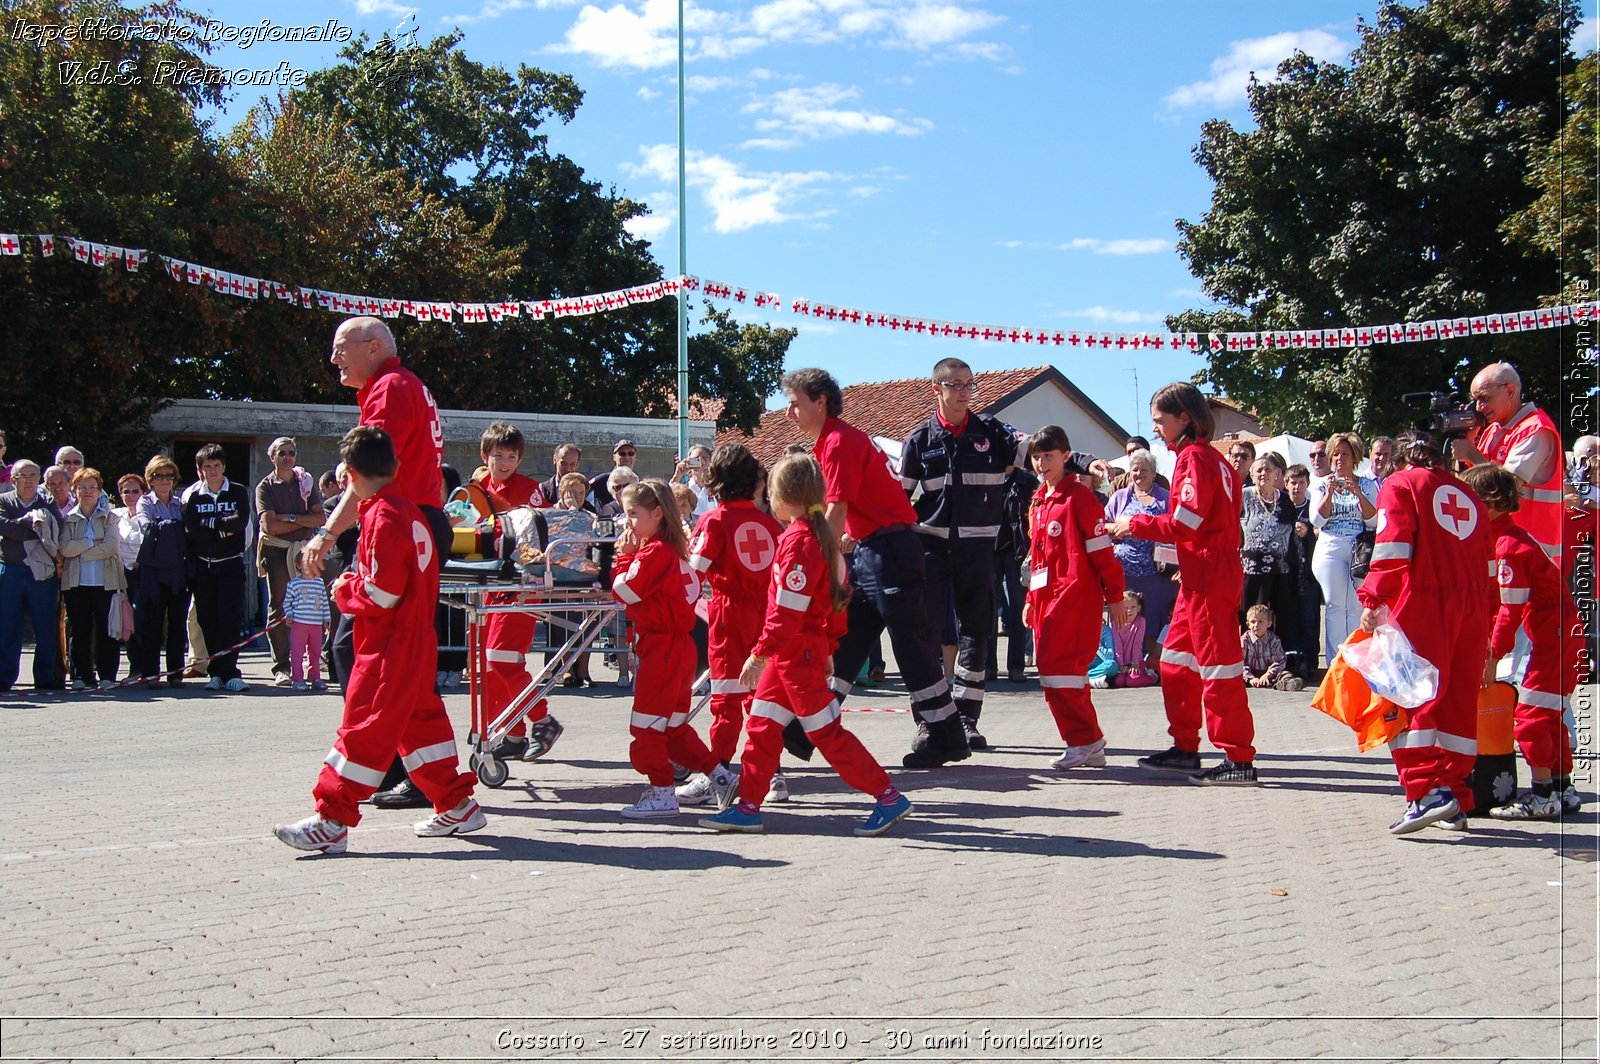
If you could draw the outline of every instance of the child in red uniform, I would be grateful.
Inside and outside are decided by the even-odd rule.
[[[1158,390],[1150,403],[1155,430],[1177,457],[1171,481],[1171,513],[1119,517],[1109,531],[1116,539],[1129,535],[1159,543],[1176,544],[1181,584],[1161,653],[1161,687],[1173,745],[1168,751],[1138,759],[1139,766],[1155,771],[1184,773],[1194,784],[1256,786],[1253,718],[1247,700],[1238,612],[1243,590],[1240,513],[1243,486],[1235,469],[1209,445],[1215,424],[1206,399],[1192,384],[1172,383]],[[1202,713],[1210,740],[1225,753],[1221,763],[1201,773],[1198,750]]]
[[[483,828],[487,820],[472,796],[475,777],[458,769],[453,729],[434,686],[437,640],[432,622],[439,586],[439,564],[430,530],[420,510],[391,484],[398,465],[390,436],[380,427],[362,425],[348,432],[341,442],[341,457],[349,471],[350,489],[360,501],[361,537],[357,562],[333,583],[333,594],[341,612],[353,618],[355,658],[346,692],[343,720],[314,790],[317,813],[295,824],[275,827],[277,838],[294,848],[334,854],[347,852],[348,830],[360,821],[358,803],[373,795],[397,751],[412,779],[433,804],[437,815],[414,826],[417,836],[460,834]]]
[[[688,723],[696,654],[691,634],[695,619],[693,604],[699,597],[699,582],[687,562],[687,539],[670,487],[660,480],[646,480],[628,487],[622,497],[627,529],[617,538],[613,595],[623,603],[635,631],[638,662],[631,719],[630,762],[651,781],[638,803],[621,810],[627,820],[675,817],[679,808],[673,782],[673,763],[708,776],[719,807],[726,807],[738,789],[739,777],[719,763]]]
[[[486,674],[481,677],[484,724],[492,723],[533,680],[525,665],[538,619],[529,613],[491,613],[484,626]],[[551,506],[537,481],[517,472],[525,452],[525,438],[517,426],[496,422],[483,433],[480,442],[480,455],[484,464],[471,478],[488,496],[496,513],[523,506],[542,508]],[[533,761],[549,752],[564,729],[549,713],[547,700],[541,698],[490,752],[498,759]],[[515,593],[503,592],[488,595],[488,605],[507,605],[515,601]]]
[[[739,679],[740,671],[762,628],[766,590],[782,524],[756,508],[753,501],[762,473],[760,463],[740,444],[723,444],[714,452],[706,471],[706,488],[719,505],[701,517],[695,532],[689,561],[692,569],[710,585],[708,652],[710,673],[712,721],[709,730],[709,748],[720,764],[728,765],[734,757],[752,696],[751,689]],[[697,774],[676,790],[680,805],[700,805],[712,800],[710,777]]]
[[[1124,573],[1104,528],[1104,508],[1091,490],[1065,471],[1071,449],[1065,430],[1051,424],[1037,431],[1030,442],[1033,465],[1042,482],[1033,500],[1030,519],[1031,572],[1023,622],[1035,631],[1036,659],[1045,699],[1067,749],[1051,766],[1062,771],[1082,766],[1103,767],[1105,742],[1090,695],[1088,671],[1100,644],[1099,618],[1102,606],[1110,606],[1114,626],[1128,623]]]
[[[1562,572],[1527,531],[1510,518],[1520,505],[1519,480],[1502,467],[1485,463],[1466,470],[1461,478],[1484,503],[1494,540],[1499,606],[1491,637],[1485,681],[1492,681],[1497,662],[1511,651],[1518,628],[1527,631],[1531,647],[1514,714],[1515,734],[1532,775],[1532,790],[1516,800],[1490,810],[1491,817],[1509,820],[1551,820],[1580,810],[1581,800],[1570,782],[1573,762],[1569,735],[1562,718],[1569,694],[1577,687],[1582,666],[1583,639],[1575,634],[1578,612]]]
[[[854,833],[863,836],[882,835],[911,812],[912,804],[892,784],[887,774],[855,736],[844,728],[839,704],[830,685],[834,648],[842,629],[850,592],[835,538],[824,514],[824,479],[820,468],[810,456],[796,455],[781,460],[772,470],[768,488],[774,515],[788,525],[777,544],[763,628],[741,672],[740,679],[755,690],[741,770],[741,801],[699,824],[719,831],[759,833],[762,829],[760,810],[783,746],[783,727],[798,718],[808,738],[849,785],[878,799],[870,816]]]

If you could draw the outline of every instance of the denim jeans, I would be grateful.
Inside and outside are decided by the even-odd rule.
[[[59,578],[53,576],[46,580],[37,580],[26,564],[0,564],[0,689],[9,689],[19,678],[24,609],[31,619],[35,635],[33,676],[35,688],[59,687],[61,683],[58,616]]]

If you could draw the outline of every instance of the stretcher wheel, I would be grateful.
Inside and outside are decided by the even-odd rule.
[[[499,788],[506,782],[509,776],[509,766],[490,755],[484,755],[474,754],[472,758],[473,767],[478,778],[484,785],[493,788]]]

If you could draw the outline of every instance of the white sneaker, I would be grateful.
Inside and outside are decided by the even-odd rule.
[[[781,772],[777,772],[772,777],[766,801],[771,802],[787,802],[790,797],[790,791],[785,777]]]
[[[207,682],[204,689],[208,691],[220,691],[224,689],[224,683],[220,677],[213,676]]]
[[[278,687],[287,687],[291,685],[292,681],[291,674],[284,672],[275,672],[273,675],[273,686]]]
[[[333,854],[346,853],[348,844],[348,830],[344,825],[323,818],[316,813],[294,824],[275,826],[274,833],[279,840],[296,849]]]
[[[1435,821],[1431,826],[1437,829],[1454,832],[1469,832],[1469,823],[1466,815],[1458,812],[1454,816]]]
[[[679,806],[674,788],[649,786],[645,789],[637,803],[621,810],[621,816],[626,819],[662,819],[675,817],[679,812]]]
[[[1582,797],[1570,783],[1559,796],[1562,807],[1563,815],[1571,815],[1580,812],[1582,808]]]
[[[437,813],[430,819],[416,823],[413,828],[418,837],[429,837],[462,834],[479,830],[487,825],[487,818],[474,798],[469,797],[454,809],[443,813]]]
[[[223,686],[228,692],[237,693],[245,691],[249,689],[249,685],[239,677],[235,677],[227,681]]]
[[[1106,766],[1105,747],[1105,740],[1101,739],[1091,744],[1067,747],[1062,755],[1051,763],[1052,767],[1059,770],[1067,770],[1079,767],[1102,767]]]
[[[1501,820],[1557,820],[1562,814],[1562,801],[1560,796],[1554,794],[1542,797],[1530,791],[1514,801],[1490,810],[1490,817]]]
[[[739,791],[741,779],[739,770],[719,765],[709,775],[709,786],[719,810],[726,810],[736,799]]]
[[[676,797],[680,806],[698,806],[707,804],[714,798],[710,777],[701,773],[694,773],[681,785],[676,788]]]

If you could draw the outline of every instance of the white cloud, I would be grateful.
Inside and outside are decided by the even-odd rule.
[[[1161,315],[1150,313],[1112,308],[1100,305],[1096,305],[1081,309],[1060,311],[1057,316],[1072,319],[1085,319],[1097,322],[1105,322],[1128,325],[1146,322],[1155,322],[1163,320]]]
[[[463,13],[439,18],[440,24],[465,25],[494,20],[507,13],[523,9],[532,5],[533,0],[485,0],[476,14]],[[551,6],[549,0],[545,0],[539,7],[544,8]]]
[[[911,47],[924,50],[954,43],[971,35],[996,26],[1003,20],[999,17],[983,11],[967,8],[951,3],[920,3],[895,13],[895,19],[901,39]]]
[[[388,14],[405,18],[416,15],[416,8],[397,3],[392,0],[354,0],[354,4],[357,14],[364,15]]]
[[[1058,245],[1060,250],[1089,250],[1096,254],[1103,255],[1124,256],[1162,253],[1172,248],[1171,241],[1159,238],[1102,240],[1097,238],[1075,238],[1064,244]]]
[[[1591,16],[1580,22],[1572,37],[1571,46],[1573,52],[1581,58],[1590,51],[1600,48],[1600,17]]]
[[[1273,80],[1279,63],[1297,50],[1324,61],[1342,59],[1348,55],[1352,45],[1331,33],[1318,29],[1284,32],[1264,37],[1239,40],[1231,43],[1226,53],[1211,63],[1211,78],[1179,87],[1163,98],[1169,110],[1179,110],[1200,105],[1223,107],[1237,104],[1245,99],[1250,74],[1254,72],[1259,80]]]
[[[788,145],[801,141],[857,134],[893,134],[915,137],[933,128],[932,121],[920,118],[903,119],[870,111],[840,106],[858,99],[860,90],[832,84],[823,84],[814,87],[785,89],[767,97],[755,99],[743,108],[743,112],[770,116],[758,119],[755,124],[758,131],[769,134],[786,133],[786,138],[768,138],[764,146]]]
[[[696,93],[710,93],[736,84],[736,79],[728,76],[718,76],[688,75],[685,80],[685,88],[687,92]]]
[[[721,233],[739,232],[759,226],[798,221],[812,223],[833,213],[832,209],[806,208],[801,202],[821,187],[838,183],[840,176],[827,171],[745,171],[735,162],[724,157],[691,151],[686,158],[686,176],[689,185],[702,193],[704,202],[711,212],[713,229]],[[623,165],[627,172],[666,182],[677,178],[677,148],[672,143],[641,147],[642,163]]]
[[[642,86],[636,91],[636,95],[641,99],[647,102],[652,101],[660,96],[659,92],[647,86]]]
[[[664,212],[659,214],[653,213],[646,216],[640,216],[630,219],[624,223],[624,228],[636,238],[652,241],[660,237],[676,223],[676,212]]]
[[[668,65],[677,62],[677,0],[645,0],[637,9],[624,1],[604,9],[590,5],[584,6],[565,35],[564,44],[554,47],[556,51],[589,55],[605,67],[625,66],[643,69]],[[715,17],[691,3],[685,3],[684,15],[686,31],[703,28]]]

